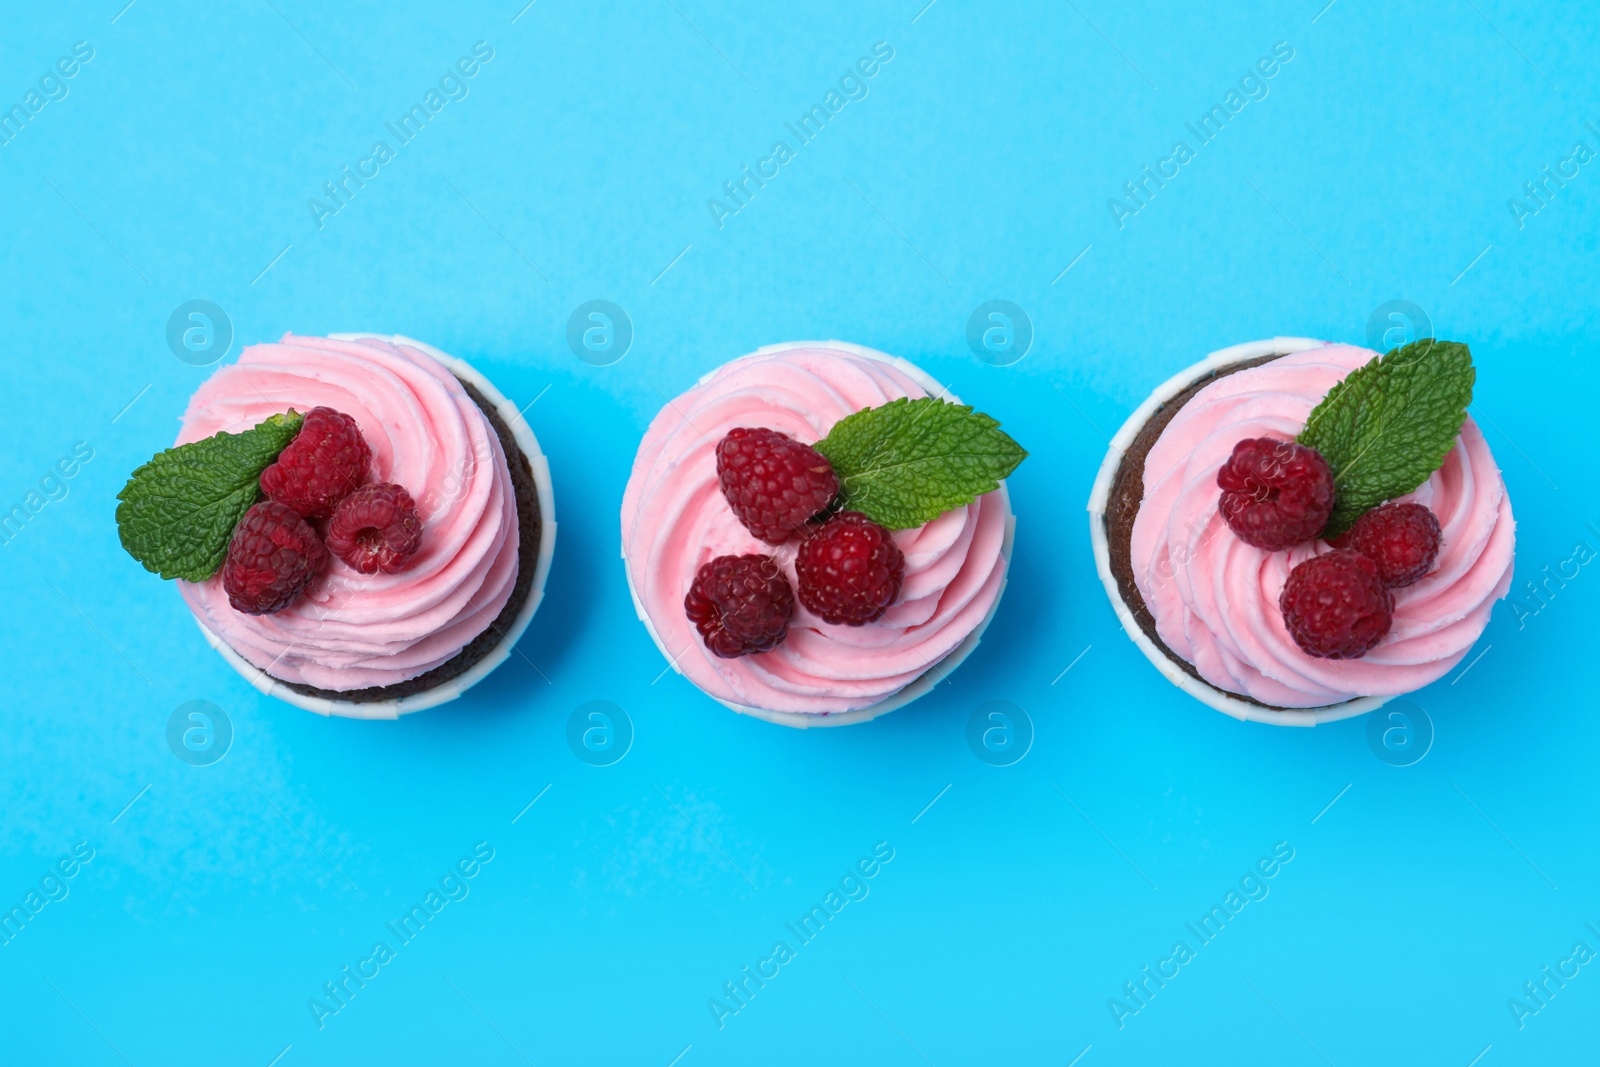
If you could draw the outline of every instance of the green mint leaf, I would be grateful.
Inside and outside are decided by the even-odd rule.
[[[1441,464],[1459,436],[1471,398],[1476,375],[1467,345],[1423,338],[1374,359],[1339,382],[1313,410],[1297,441],[1320,451],[1335,475],[1336,501],[1323,537],[1332,538],[1344,533],[1367,510],[1417,489]]]
[[[136,470],[118,496],[116,515],[122,547],[148,570],[166,579],[179,578],[198,582],[209,578],[222,564],[235,524],[258,499],[260,474],[297,435],[304,417],[292,410],[286,414],[274,415],[250,430],[236,434],[220,432],[209,438],[167,449]]]
[[[875,408],[864,409],[840,420],[815,448],[830,460],[841,483],[840,506],[861,512],[890,529],[913,529],[996,488],[1028,455],[988,416],[938,398],[926,397],[913,400],[902,398]]]

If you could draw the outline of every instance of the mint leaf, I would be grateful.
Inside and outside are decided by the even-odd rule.
[[[1367,510],[1418,488],[1441,464],[1459,436],[1472,396],[1475,372],[1467,345],[1423,338],[1374,359],[1339,382],[1313,410],[1297,441],[1320,451],[1335,475],[1336,503],[1323,537],[1332,538],[1344,532]]]
[[[136,470],[118,496],[117,519],[122,547],[148,570],[166,579],[181,578],[197,582],[209,578],[222,564],[235,524],[258,499],[260,474],[296,436],[304,418],[292,410],[286,414],[274,415],[250,430],[236,434],[220,432],[210,438],[167,449]]]
[[[841,482],[840,506],[859,511],[892,530],[918,527],[948,510],[968,504],[982,494],[995,490],[1028,454],[988,416],[937,398],[926,397],[913,400],[905,398],[854,413],[839,421],[815,448],[828,458]]]

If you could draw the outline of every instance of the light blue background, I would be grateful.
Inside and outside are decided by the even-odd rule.
[[[319,5],[300,0],[9,5],[0,20],[0,103],[13,104],[80,39],[95,56],[0,154],[5,421],[0,508],[17,503],[80,440],[95,457],[1,551],[0,903],[10,907],[78,840],[96,857],[0,954],[0,1060],[86,1064],[668,1063],[1146,1063],[1544,1064],[1593,1054],[1600,968],[1586,967],[1519,1031],[1506,1002],[1600,925],[1592,565],[1538,604],[1521,583],[1600,540],[1595,471],[1597,170],[1593,162],[1519,228],[1506,201],[1595,132],[1600,24],[1581,4],[1307,2],[982,4],[969,0],[721,5],[704,0]],[[1305,731],[1241,725],[1182,697],[1125,640],[1095,578],[1082,510],[1109,434],[1158,382],[1219,346],[1282,333],[1363,343],[1374,308],[1408,299],[1476,353],[1480,415],[1517,507],[1520,619],[1500,606],[1470,667],[1414,695],[1437,731],[1426,759],[1402,769],[1376,759],[1361,720]],[[240,344],[351,329],[409,333],[471,360],[528,411],[553,468],[561,532],[546,602],[511,661],[459,703],[388,725],[323,719],[258,696],[206,647],[178,596],[119,550],[113,500],[130,470],[171,440],[186,399],[209,372],[176,360],[163,336],[172,309],[199,297],[226,308]],[[1020,522],[1010,590],[982,648],[933,695],[872,725],[800,733],[732,715],[670,673],[631,611],[618,558],[617,507],[639,434],[663,401],[721,362],[770,342],[833,336],[910,357],[1005,425],[1033,454],[1010,482]],[[321,1031],[306,1004],[479,840],[496,858]],[[706,204],[880,40],[895,52],[868,88],[719,231]],[[320,230],[305,205],[480,40],[495,57],[410,145]],[[706,1005],[879,840],[896,858],[721,1031]],[[1296,858],[1121,1031],[1106,1005],[1280,840]],[[1295,58],[1122,230],[1106,205],[1280,40]],[[167,716],[191,698],[223,706],[237,735],[224,761],[196,769],[167,749]],[[591,298],[624,306],[637,336],[620,363],[592,367],[566,348],[567,316]],[[968,314],[996,297],[1025,307],[1037,332],[1025,359],[997,368],[967,350]],[[580,763],[564,741],[568,715],[595,698],[626,708],[637,738],[614,767]],[[1020,764],[995,769],[968,751],[967,719],[990,699],[1025,708],[1037,738]]]

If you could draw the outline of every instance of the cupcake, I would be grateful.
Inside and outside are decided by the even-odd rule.
[[[287,334],[277,343],[252,346],[202,384],[189,403],[176,444],[136,471],[120,495],[117,516],[122,545],[149,570],[173,580],[209,643],[257,689],[309,711],[359,718],[393,718],[455,699],[506,659],[540,602],[553,550],[555,526],[548,464],[519,410],[470,365],[410,338],[353,333],[317,338]]]
[[[725,364],[661,409],[640,444],[621,508],[622,556],[638,615],[672,667],[716,701],[735,711],[789,726],[839,725],[869,720],[925,694],[971,652],[997,608],[1006,580],[1014,523],[1004,479],[1026,455],[991,419],[955,402],[934,380],[907,361],[855,345],[831,341],[776,344]]]
[[[1443,677],[1468,654],[1512,580],[1515,526],[1507,491],[1482,433],[1466,413],[1475,377],[1467,346],[1428,339],[1380,355],[1364,349],[1299,338],[1277,338],[1219,350],[1162,385],[1121,427],[1102,465],[1089,503],[1091,539],[1100,576],[1128,636],[1170,681],[1205,704],[1240,719],[1284,725],[1313,725],[1361,714]]]

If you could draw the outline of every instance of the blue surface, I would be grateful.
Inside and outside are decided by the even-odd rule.
[[[597,1063],[1026,1063],[1539,1064],[1580,1061],[1593,1048],[1600,968],[1585,966],[1519,1020],[1507,1003],[1583,943],[1600,952],[1593,663],[1599,578],[1582,562],[1600,548],[1595,451],[1597,162],[1518,216],[1508,201],[1583,143],[1600,153],[1599,24],[1580,4],[1300,2],[985,5],[968,0],[725,6],[705,1],[318,5],[300,0],[9,5],[0,19],[0,103],[18,103],[80,40],[93,50],[0,148],[5,421],[0,507],[39,505],[0,551],[6,669],[0,683],[0,902],[9,908],[40,884],[56,897],[0,947],[0,1061],[90,1064]],[[1281,333],[1364,343],[1375,308],[1408,300],[1479,361],[1478,413],[1504,470],[1519,520],[1517,604],[1499,607],[1469,668],[1413,696],[1436,734],[1422,761],[1398,768],[1377,758],[1362,720],[1302,731],[1240,725],[1179,695],[1122,636],[1094,576],[1082,510],[1108,435],[1153,386],[1214,348]],[[238,347],[293,332],[402,331],[469,359],[523,405],[552,462],[561,530],[547,601],[510,662],[458,704],[389,724],[325,720],[258,696],[206,647],[178,596],[120,552],[112,499],[131,469],[172,439],[185,400],[208,373],[168,350],[168,315],[193,298],[225,308]],[[1010,591],[983,647],[932,696],[868,726],[799,733],[731,715],[670,673],[631,611],[618,557],[617,507],[639,434],[662,401],[717,364],[771,341],[842,337],[911,358],[1004,424],[1033,453],[1011,482],[1020,525]],[[336,214],[307,208],[482,40],[494,53]],[[625,358],[604,367],[576,358],[565,341],[569,314],[596,298],[624,307],[636,335]],[[1025,759],[1002,769],[976,759],[965,738],[973,711],[996,699],[1024,708],[1036,736]],[[967,317],[994,298],[1025,308],[1035,335],[1024,359],[999,367],[968,350]],[[635,738],[614,766],[580,762],[566,742],[569,715],[594,699],[624,708]],[[231,751],[210,767],[175,759],[167,719],[188,700],[213,701],[233,725]],[[785,131],[882,40],[893,54],[808,145]],[[786,930],[882,841],[894,854],[809,944]],[[1280,843],[1293,853],[1210,945],[1187,930]],[[388,929],[480,843],[494,854],[409,944]],[[1294,50],[1208,145],[1187,131],[1278,43]],[[783,139],[794,155],[721,229],[707,201]],[[1119,230],[1108,202],[1181,138],[1194,154]],[[382,939],[395,953],[321,1028],[308,1002]],[[1120,1029],[1109,1002],[1182,939],[1196,952]],[[783,940],[795,954],[720,1030],[709,1002]],[[93,458],[46,479],[80,442]]]

